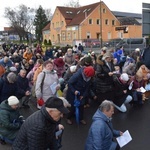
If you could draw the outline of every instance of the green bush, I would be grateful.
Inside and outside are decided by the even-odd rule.
[[[47,40],[45,38],[44,43],[44,45],[47,45]]]
[[[52,45],[51,40],[49,40],[48,43],[50,45]]]

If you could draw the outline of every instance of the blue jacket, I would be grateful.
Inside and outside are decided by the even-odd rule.
[[[117,143],[113,142],[113,137],[121,136],[120,135],[120,131],[117,131],[113,129],[112,124],[109,118],[107,118],[107,116],[98,109],[94,115],[93,118],[93,122],[90,128],[87,139],[85,146],[85,150],[115,150],[117,145]]]
[[[87,98],[89,96],[89,92],[91,84],[91,79],[87,81],[85,81],[83,75],[84,77],[83,72],[83,68],[79,68],[81,69],[78,69],[78,71],[72,75],[68,82],[68,89],[67,93],[66,98],[70,103],[70,104],[74,105],[73,104],[75,98],[75,94],[74,94],[76,90],[80,92],[80,96],[83,96],[82,104],[84,104],[85,98]]]
[[[12,61],[10,60],[9,59],[7,63],[4,62],[4,58],[3,57],[0,61],[0,64],[4,67],[12,67],[13,65]]]

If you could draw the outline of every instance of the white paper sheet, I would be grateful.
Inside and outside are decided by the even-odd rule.
[[[51,86],[50,84],[50,88],[53,94],[56,94],[56,90],[57,84],[55,81]]]
[[[140,90],[142,93],[146,92],[145,88],[141,87]]]
[[[128,130],[127,130],[122,134],[124,135],[120,136],[117,138],[116,139],[118,143],[121,148],[127,144],[132,140],[132,138]]]

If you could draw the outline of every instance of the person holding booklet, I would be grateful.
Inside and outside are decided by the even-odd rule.
[[[135,76],[134,77],[132,85],[132,91],[134,104],[135,103],[139,105],[142,105],[143,103],[143,99],[142,101],[143,92],[145,91],[141,91],[143,90],[141,89],[145,87],[145,82],[143,78],[143,75],[137,72]]]
[[[35,88],[35,92],[36,94],[37,100],[40,99],[42,99],[45,103],[46,101],[49,97],[53,97],[56,93],[56,91],[60,89],[60,86],[57,73],[56,72],[53,68],[53,63],[51,61],[47,60],[48,61],[45,61],[43,65],[43,69],[41,73],[38,75]],[[37,107],[40,109],[39,103]]]
[[[124,133],[118,130],[114,130],[111,121],[112,116],[114,113],[114,105],[111,101],[105,100],[101,103],[101,104],[96,112],[93,117],[93,121],[91,127],[90,127],[88,135],[85,146],[85,150],[119,150],[120,148],[118,144],[113,140],[114,137],[118,137],[122,135]]]

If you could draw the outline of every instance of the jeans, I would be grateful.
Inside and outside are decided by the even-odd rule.
[[[120,107],[114,104],[115,108],[116,108],[120,111],[122,112],[126,112],[127,110],[126,106],[124,105],[128,103],[132,100],[132,96],[128,95],[126,98],[125,102],[124,102]]]

